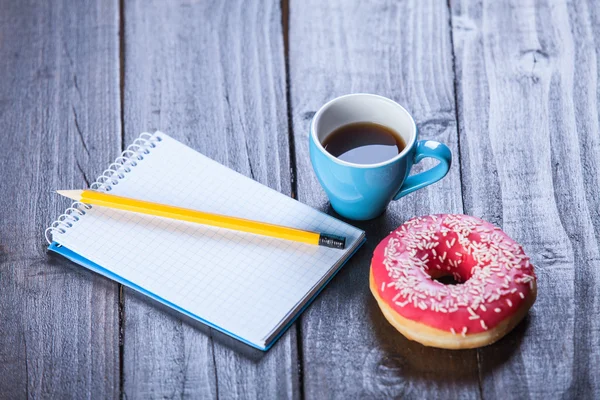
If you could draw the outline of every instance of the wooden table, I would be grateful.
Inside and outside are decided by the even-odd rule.
[[[312,398],[600,398],[600,167],[599,88],[600,12],[595,1],[539,0],[438,0],[232,1],[4,0],[0,2],[0,185],[0,393],[2,398]],[[268,354],[253,350],[198,326],[121,286],[46,251],[43,230],[69,203],[51,193],[52,189],[85,187],[142,131],[160,129],[221,163],[314,207],[332,213],[311,169],[307,147],[308,124],[316,110],[330,98],[351,92],[369,92],[391,97],[407,107],[417,119],[421,137],[442,141],[452,147],[455,163],[443,181],[393,203],[382,217],[356,225],[367,231],[368,242]],[[413,215],[449,212],[472,214],[495,223],[524,245],[538,269],[539,298],[525,321],[499,343],[478,350],[450,351],[427,348],[402,338],[384,319],[368,289],[369,260],[375,245],[391,230]]]

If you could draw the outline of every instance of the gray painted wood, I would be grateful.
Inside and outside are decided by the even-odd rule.
[[[491,1],[452,1],[452,20],[456,57],[465,211],[500,224],[508,234],[523,244],[537,267],[539,295],[527,321],[508,337],[497,344],[480,350],[483,395],[487,398],[600,398],[600,325],[599,264],[600,194],[600,141],[598,123],[598,51],[599,15],[594,2],[540,1],[511,1],[509,5]]]
[[[599,302],[600,160],[598,61],[600,14],[593,2],[452,0],[450,17],[446,3],[432,1],[294,2],[290,5],[289,68],[299,200],[331,213],[310,166],[306,145],[309,120],[321,104],[337,95],[361,91],[379,93],[399,101],[415,115],[422,137],[443,141],[452,147],[456,161],[450,175],[443,181],[391,205],[383,217],[356,225],[366,229],[369,241],[332,282],[301,319],[268,354],[255,351],[126,289],[122,376],[119,369],[119,286],[58,256],[47,254],[41,232],[69,203],[51,193],[53,189],[86,186],[114,159],[121,147],[119,76],[119,4],[114,1],[85,4],[57,0],[51,3],[0,1],[0,139],[0,187],[8,189],[0,200],[0,393],[7,398],[40,397],[53,398],[118,397],[121,378],[125,397],[228,397],[387,398],[497,398],[600,398],[600,306]],[[253,1],[207,4],[183,1],[171,3],[133,1],[124,3],[124,144],[131,142],[141,130],[161,129],[213,158],[286,194],[292,193],[281,13],[278,3]],[[477,351],[450,352],[426,348],[403,339],[382,317],[367,288],[368,266],[374,246],[391,230],[413,215],[462,211],[497,223],[523,244],[537,265],[540,295],[528,318],[500,343]]]
[[[143,130],[162,130],[202,153],[258,181],[286,194],[290,194],[290,179],[284,58],[279,3],[254,1],[216,2],[192,2],[128,1],[125,5],[125,141],[130,142]],[[296,397],[299,385],[297,366],[297,339],[295,326],[267,353],[255,351],[169,312],[125,289],[124,393],[129,398],[165,397],[226,398],[243,398]]]
[[[421,138],[434,139],[448,144],[454,152],[455,164],[445,180],[391,204],[384,215],[373,220],[354,224],[366,230],[368,242],[343,269],[302,317],[302,336],[304,391],[307,398],[475,398],[479,397],[476,351],[454,352],[428,348],[407,340],[385,320],[369,291],[368,280],[370,260],[374,247],[392,230],[414,215],[462,211],[461,186],[458,163],[451,43],[448,9],[439,1],[415,1],[402,2],[388,1],[294,1],[290,7],[290,72],[293,126],[296,152],[299,200],[329,212],[328,202],[313,173],[307,147],[309,122],[316,110],[332,97],[355,92],[369,92],[389,97],[404,105],[414,116],[419,126]]]
[[[0,186],[3,190],[0,202],[0,390],[1,398],[85,398],[90,397],[109,398],[118,396],[119,379],[118,330],[118,294],[117,285],[58,256],[47,254],[43,231],[70,203],[51,192],[56,189],[85,187],[119,151],[120,141],[118,67],[118,7],[115,1],[104,1],[91,8],[79,2],[56,1],[44,3],[32,1],[2,1],[0,7],[0,122],[2,128],[0,152]]]

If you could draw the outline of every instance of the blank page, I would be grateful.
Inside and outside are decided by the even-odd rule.
[[[206,157],[158,131],[153,136],[162,139],[121,179],[110,189],[112,194],[321,232],[325,232],[347,237],[347,250],[339,250],[184,222],[109,209],[95,206],[63,233],[52,234],[54,241],[127,280],[236,336],[263,347],[290,317],[342,262],[364,237],[363,232],[248,178]]]

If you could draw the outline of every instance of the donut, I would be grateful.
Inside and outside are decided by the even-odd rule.
[[[450,349],[462,349],[482,347],[497,341],[513,329],[524,317],[536,299],[536,279],[534,268],[522,247],[499,228],[485,221],[471,216],[455,214],[439,214],[412,218],[402,225],[379,243],[374,252],[370,270],[370,289],[386,319],[407,338],[428,346]],[[450,275],[456,284],[445,284],[437,279]]]

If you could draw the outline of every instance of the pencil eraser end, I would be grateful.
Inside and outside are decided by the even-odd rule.
[[[322,233],[321,233],[319,237],[319,245],[322,246],[339,249],[345,249],[346,238],[340,236]]]

